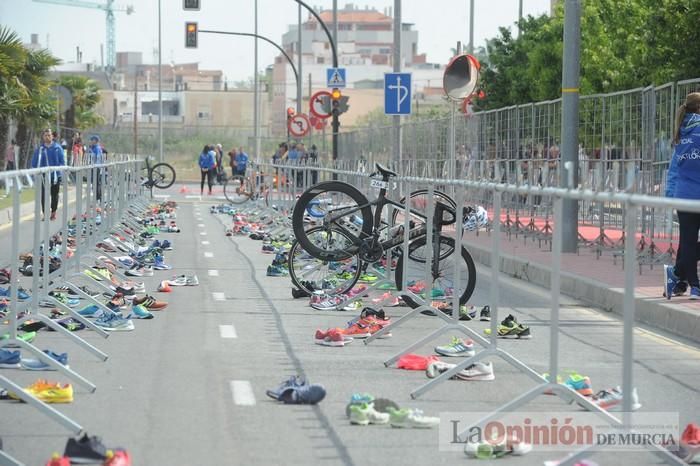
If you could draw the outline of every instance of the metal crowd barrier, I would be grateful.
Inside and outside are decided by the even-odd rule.
[[[476,181],[401,175],[391,180],[395,183],[394,191],[404,195],[417,188],[426,188],[428,193],[427,214],[431,218],[435,187],[439,187],[454,192],[458,214],[464,206],[489,198],[492,203],[492,226],[495,231],[501,231],[503,200],[517,196],[539,197],[551,205],[553,225],[551,235],[552,255],[549,364],[548,374],[559,374],[559,342],[560,286],[562,230],[556,226],[562,224],[562,204],[565,199],[577,200],[580,204],[619,205],[624,215],[623,226],[626,237],[633,239],[641,219],[640,212],[681,210],[700,213],[700,204],[695,201],[666,198],[635,193],[634,172],[627,172],[627,185],[621,185],[615,190],[579,189],[510,184],[496,181]],[[459,319],[459,297],[463,290],[458,287],[455,291],[451,315],[432,309],[444,322],[444,326],[415,342],[383,363],[388,367],[397,361],[399,357],[425,344],[448,331],[458,331],[470,337],[484,348],[474,356],[467,358],[451,369],[413,391],[410,396],[416,398],[448,379],[466,367],[489,356],[498,357],[535,381],[537,385],[492,411],[489,415],[460,432],[458,437],[464,441],[471,429],[478,426],[482,428],[490,421],[529,402],[545,393],[553,393],[566,401],[574,401],[582,407],[599,415],[602,420],[627,432],[633,432],[632,395],[634,384],[635,269],[638,256],[634,240],[624,242],[624,256],[629,265],[625,269],[625,289],[623,303],[623,332],[622,377],[623,405],[621,419],[592,403],[588,399],[556,382],[550,381],[509,352],[499,347],[497,337],[497,326],[499,322],[499,296],[501,236],[493,233],[490,265],[491,271],[490,281],[491,333],[487,340]],[[297,194],[310,186],[310,179],[324,180],[335,179],[351,183],[371,200],[376,196],[369,184],[370,167],[363,163],[345,170],[297,165],[278,165],[273,167],[280,173],[303,172],[301,186],[283,188],[285,195],[280,197],[290,209]],[[407,291],[406,272],[398,294],[409,294],[421,304],[364,341],[366,344],[415,317],[423,310],[431,308],[428,294],[427,301]],[[658,446],[644,446],[668,464],[683,465],[682,461],[667,450]],[[572,453],[558,464],[569,466],[594,453],[589,447]],[[455,254],[462,250],[462,226],[459,213],[455,229]],[[408,215],[405,219],[403,254],[408,257]],[[425,279],[428,284],[432,282],[427,257]],[[429,227],[427,240],[429,245],[432,233]]]
[[[99,360],[106,362],[108,355],[82,338],[66,329],[41,312],[40,302],[47,301],[102,337],[107,338],[109,334],[78,313],[49,294],[55,288],[65,286],[70,288],[88,304],[93,304],[104,310],[109,308],[79,288],[78,282],[88,282],[104,291],[113,291],[106,285],[83,274],[83,268],[93,266],[105,253],[95,248],[97,242],[119,230],[123,221],[132,227],[138,226],[127,215],[130,209],[141,202],[141,162],[127,156],[112,156],[114,162],[98,165],[49,167],[5,172],[0,172],[0,178],[9,188],[12,198],[12,223],[9,267],[11,278],[9,285],[11,290],[7,329],[9,338],[0,341],[0,348],[17,347],[29,353],[62,375],[91,392],[96,391],[96,386],[72,368],[68,368],[47,355],[33,344],[18,338],[18,326],[30,319],[38,320]],[[18,291],[22,283],[30,279],[20,280],[19,255],[24,251],[20,242],[20,231],[23,227],[20,202],[20,180],[33,179],[35,191],[33,217],[26,220],[26,226],[32,229],[31,261],[25,261],[25,266],[31,265],[31,299],[23,302],[18,301]],[[0,376],[0,386],[76,435],[82,432],[84,427],[26,391],[2,372]],[[56,171],[63,173],[59,188],[60,205],[56,221],[50,220],[50,189],[45,189],[41,200],[42,186],[50,187]],[[50,244],[60,237],[60,267],[51,271]],[[22,464],[0,450],[0,463],[14,465]],[[75,239],[74,250],[69,257],[68,245],[69,236]],[[46,208],[46,214],[42,216],[42,200]]]

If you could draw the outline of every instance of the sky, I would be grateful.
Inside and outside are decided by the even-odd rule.
[[[254,75],[254,47],[252,38],[200,34],[198,49],[184,49],[184,21],[198,21],[200,29],[255,33],[254,0],[201,0],[202,7],[200,12],[186,12],[182,10],[182,0],[161,0],[163,63],[199,62],[201,69],[221,69],[229,82],[245,80]],[[40,43],[65,62],[76,62],[76,45],[83,53],[83,62],[100,63],[100,45],[105,42],[105,13],[99,9],[83,8],[45,3],[34,0],[0,0],[0,25],[9,27],[19,34],[22,40],[29,42],[31,33],[38,33]],[[401,3],[403,23],[414,23],[413,29],[418,31],[418,53],[426,53],[429,62],[446,64],[457,41],[469,42],[469,0],[405,0]],[[121,12],[116,13],[116,51],[142,51],[144,63],[157,63],[158,29],[158,0],[117,0],[116,6],[134,5],[134,11],[131,15]],[[519,0],[474,0],[474,47],[483,46],[486,39],[496,37],[499,27],[511,27],[514,31],[518,13]],[[292,0],[258,0],[258,33],[280,44],[289,25],[297,23],[298,5]],[[536,16],[549,12],[550,0],[521,0],[523,4],[523,14]],[[339,10],[351,2],[360,8],[373,7],[382,13],[386,7],[394,7],[394,0],[365,0],[357,2],[337,0]],[[259,45],[259,69],[264,71],[278,53],[273,46],[261,41]],[[304,0],[307,5],[331,9],[333,0]],[[105,4],[107,0],[81,0],[88,3]],[[58,3],[71,3],[73,0],[49,0]],[[302,10],[302,22],[307,19],[308,13]]]

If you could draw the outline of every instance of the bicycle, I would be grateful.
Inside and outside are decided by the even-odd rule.
[[[269,198],[270,188],[262,181],[265,175],[261,173],[256,173],[256,183],[249,177],[239,175],[235,175],[225,180],[223,189],[226,199],[233,204],[242,204],[249,200],[255,201],[260,199],[264,200],[266,206],[269,206]]]
[[[430,220],[424,211],[428,204],[427,190],[415,191],[399,202],[386,197],[390,178],[398,174],[376,163],[377,172],[370,175],[372,187],[379,188],[377,199],[370,201],[354,186],[340,181],[326,181],[313,186],[303,193],[297,201],[292,214],[293,231],[302,249],[313,257],[325,262],[338,262],[357,256],[362,262],[373,263],[380,261],[386,252],[391,251],[403,244],[404,238],[402,217],[409,215],[408,248],[408,259],[400,254],[397,261],[395,279],[397,289],[401,290],[404,272],[404,260],[408,260],[406,270],[406,282],[413,290],[426,291],[428,287],[425,282],[428,252],[432,252],[429,266],[432,284],[428,299],[449,300],[451,292],[459,286],[462,292],[459,298],[460,304],[465,304],[474,292],[476,276],[474,261],[466,248],[461,247],[461,254],[455,254],[455,239],[442,234],[443,227],[456,222],[456,203],[447,195],[439,191],[434,191],[434,214]],[[383,210],[389,205],[396,209],[388,222],[382,222]],[[307,219],[321,221],[320,227],[310,229],[304,224]],[[428,228],[432,229],[432,246],[426,248]],[[408,296],[404,296],[404,301],[411,306],[417,306],[416,302]],[[318,238],[318,231],[323,231],[322,242]]]
[[[154,187],[161,189],[166,189],[172,186],[176,179],[176,173],[174,168],[169,164],[164,162],[158,163],[152,166],[150,164],[151,156],[145,158],[145,165],[142,169],[146,170],[147,175],[146,179],[142,177],[142,185],[150,190]]]

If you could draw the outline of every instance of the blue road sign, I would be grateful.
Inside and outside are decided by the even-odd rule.
[[[327,88],[346,88],[346,68],[327,68]]]
[[[406,115],[411,114],[411,73],[386,73],[384,83],[385,105],[385,114],[390,115]]]

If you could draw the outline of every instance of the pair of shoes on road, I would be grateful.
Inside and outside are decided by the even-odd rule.
[[[388,424],[396,428],[414,428],[429,429],[436,426],[440,423],[439,417],[435,417],[425,416],[422,411],[418,409],[400,408],[390,406],[386,407],[386,412],[381,412],[375,409],[374,402],[368,403],[356,404],[350,405],[350,424],[365,426],[372,424],[377,425],[384,425]]]
[[[668,265],[664,265],[664,288],[663,295],[668,301],[674,296],[683,296],[689,287],[690,291],[689,299],[694,300],[700,299],[700,287],[689,286],[687,282],[679,279],[675,272],[675,267]]]
[[[561,376],[557,375],[557,383],[565,386],[585,397],[592,397],[594,394],[591,382],[589,377],[580,374],[572,370],[564,381]],[[542,375],[547,381],[551,381],[550,375],[547,372]],[[544,394],[554,395],[554,391],[548,390]]]
[[[495,376],[492,363],[490,362],[481,362],[479,361],[472,364],[459,371],[452,376],[452,379],[468,381],[490,381],[495,380]],[[437,361],[429,364],[426,370],[426,376],[429,378],[434,378],[445,372],[458,366],[454,364],[441,361]]]
[[[485,460],[501,458],[508,455],[518,456],[522,456],[532,451],[532,445],[521,441],[517,437],[501,438],[500,441],[492,440],[494,441],[468,442],[465,446],[464,451],[467,456],[471,458],[481,459]]]
[[[529,339],[532,337],[529,326],[519,323],[513,315],[508,315],[497,327],[497,337],[502,338]],[[491,335],[491,329],[489,328],[484,329],[484,334],[488,336]]]
[[[317,404],[325,398],[326,394],[326,390],[322,384],[309,384],[304,377],[293,376],[280,384],[277,388],[265,391],[269,397],[286,404]]]
[[[51,461],[56,461],[56,456],[59,460],[68,459],[67,463],[58,462],[54,463],[49,462],[47,465],[54,466],[63,466],[63,464],[100,464],[104,466],[131,466],[131,459],[129,454],[125,449],[121,448],[108,449],[99,437],[95,436],[89,436],[86,432],[81,436],[69,439],[66,444],[63,457],[59,457],[56,453]]]

